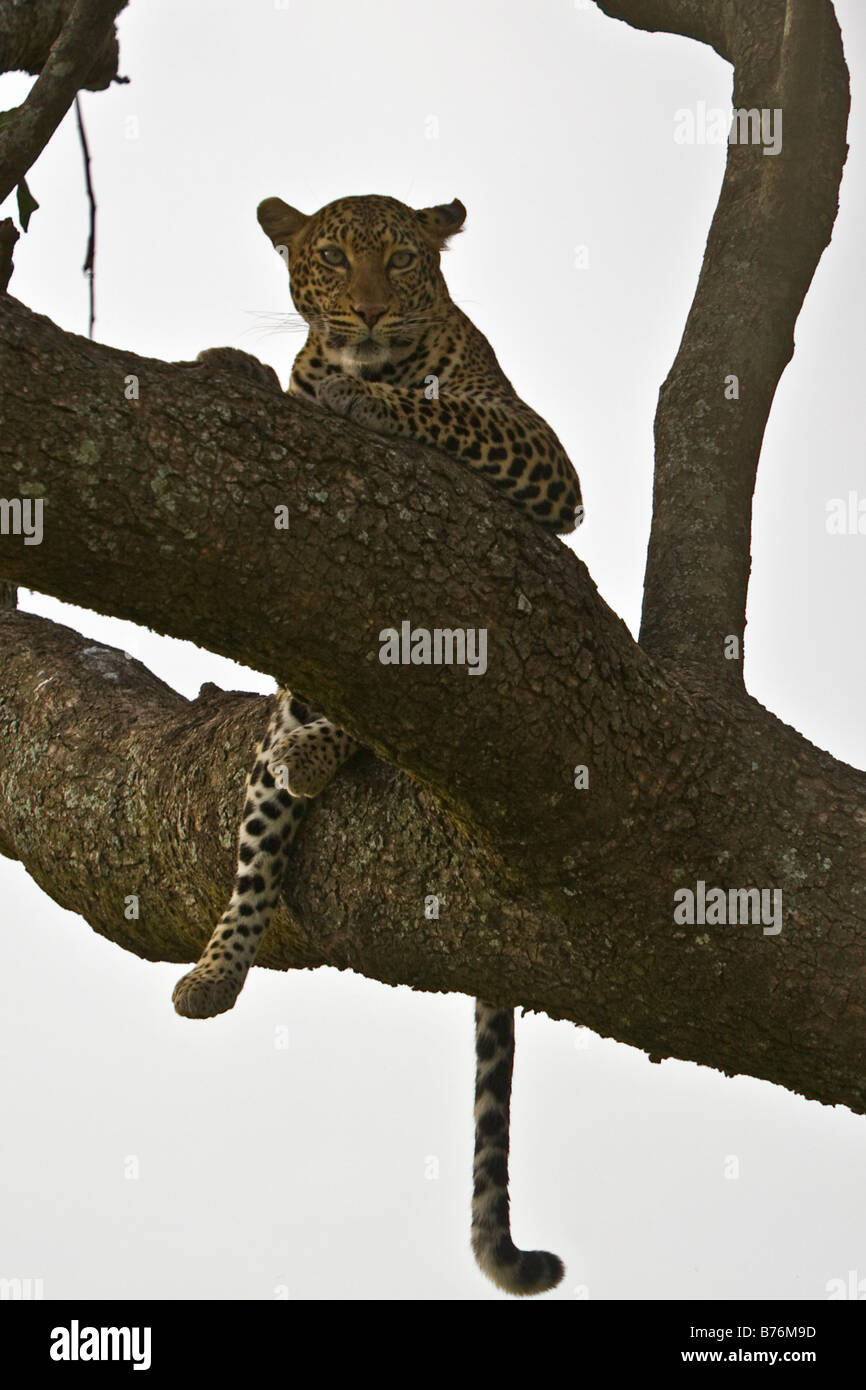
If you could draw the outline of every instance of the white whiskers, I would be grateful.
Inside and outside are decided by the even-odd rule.
[[[295,312],[277,311],[246,311],[248,315],[255,318],[256,322],[244,331],[244,336],[255,333],[259,339],[277,334],[296,334],[307,330],[309,326],[306,320],[299,314]]]

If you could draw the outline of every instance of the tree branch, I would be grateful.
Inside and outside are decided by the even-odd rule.
[[[641,28],[688,34],[712,44],[734,67],[733,108],[780,113],[781,151],[767,156],[762,144],[729,143],[724,181],[708,239],[700,277],[677,357],[661,390],[655,426],[656,456],[652,528],[647,561],[641,643],[654,656],[704,666],[714,680],[742,682],[742,663],[725,657],[725,638],[743,636],[750,562],[751,506],[761,444],[778,381],[794,350],[793,328],[821,254],[829,242],[838,206],[838,190],[846,155],[849,84],[838,24],[830,0],[768,0],[758,5],[735,0],[597,0],[603,12]],[[737,377],[739,398],[726,398],[726,382]]]
[[[36,76],[42,72],[51,49],[74,8],[75,0],[12,0],[0,0],[0,72],[25,71]],[[82,85],[86,90],[97,91],[106,89],[116,77],[119,57],[117,38],[112,29],[106,36]]]
[[[366,743],[412,773],[413,782],[361,758],[314,807],[290,877],[299,927],[283,926],[265,960],[286,965],[325,960],[380,978],[541,1008],[649,1049],[775,1080],[819,1098],[866,1108],[863,1017],[866,1012],[866,778],[819,752],[751,701],[724,702],[653,664],[599,598],[582,564],[454,460],[404,441],[381,440],[238,375],[142,360],[60,332],[7,297],[0,302],[0,377],[7,385],[0,455],[0,495],[44,498],[43,544],[0,536],[0,576],[193,640],[289,680]],[[0,709],[0,840],[49,891],[122,944],[170,958],[194,958],[222,902],[233,865],[232,832],[244,769],[267,712],[256,701],[188,707],[150,679],[119,701],[130,679],[79,638],[12,611],[0,616],[3,694]],[[462,668],[381,666],[377,633],[406,617],[423,626],[487,625],[491,633],[488,674],[474,681]],[[765,936],[760,926],[680,928],[673,920],[674,892],[694,882],[781,891],[785,917],[779,936]],[[159,885],[140,924],[126,923],[120,905],[142,882]],[[422,916],[427,893],[448,904],[438,920]],[[289,505],[289,534],[272,525],[276,505]],[[589,767],[589,791],[574,789],[574,764]],[[139,400],[123,396],[129,377],[138,378]]]
[[[12,192],[41,153],[72,104],[78,91],[87,85],[95,64],[99,63],[99,86],[105,86],[106,45],[111,45],[114,21],[128,0],[76,0],[44,63],[40,74],[23,104],[0,132],[0,204]],[[24,52],[19,30],[11,27],[0,34],[7,42],[6,61],[15,66],[29,66],[35,55],[29,50]],[[116,43],[113,52],[116,61]]]
[[[313,806],[288,871],[289,914],[281,910],[263,949],[262,963],[283,968],[327,963],[429,990],[458,990],[506,1004],[523,1003],[650,1050],[776,1081],[811,1097],[866,1111],[866,911],[862,889],[866,867],[866,778],[833,762],[758,707],[738,701],[728,710],[727,754],[740,782],[731,786],[709,761],[717,732],[702,747],[708,770],[689,795],[670,802],[664,815],[638,813],[587,860],[579,840],[556,885],[516,888],[506,862],[468,842],[427,792],[363,754]],[[232,874],[235,825],[252,745],[266,723],[268,701],[206,689],[189,704],[131,660],[41,619],[10,611],[0,615],[0,850],[22,861],[41,887],[112,940],[151,959],[194,960],[222,906]],[[784,923],[779,936],[764,936],[760,926],[677,927],[672,920],[673,890],[699,877],[724,887],[774,884],[784,892]],[[506,760],[522,736],[512,725],[496,730]],[[124,914],[130,894],[138,895],[141,918],[129,922]],[[438,919],[424,915],[429,893],[441,900]]]
[[[463,825],[556,876],[562,856],[574,850],[575,827],[562,811],[581,817],[572,788],[576,764],[591,766],[595,785],[592,835],[606,835],[638,795],[621,777],[620,730],[632,730],[629,764],[635,785],[669,786],[688,777],[688,700],[652,667],[617,616],[602,602],[581,562],[454,460],[409,442],[384,441],[291,397],[268,391],[239,375],[144,360],[63,333],[7,296],[0,301],[0,372],[6,384],[4,436],[0,442],[0,497],[38,495],[44,503],[44,541],[35,546],[12,534],[0,538],[0,577],[196,642],[278,676],[436,793]],[[405,621],[424,628],[484,628],[488,633],[487,674],[472,679],[465,666],[383,666],[380,633]],[[513,725],[525,731],[505,761],[496,730]],[[275,529],[275,508],[290,508],[290,531]],[[681,740],[680,766],[673,772],[668,758],[674,738]],[[125,399],[124,381],[139,382],[140,399]],[[438,720],[443,737],[430,739]]]

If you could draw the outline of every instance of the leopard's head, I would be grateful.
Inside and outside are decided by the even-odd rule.
[[[274,196],[258,205],[258,222],[288,265],[292,298],[297,310],[312,327],[326,355],[348,372],[380,369],[385,363],[407,356],[430,325],[441,319],[450,301],[440,266],[440,253],[449,237],[461,230],[467,211],[456,198],[451,204],[415,210],[393,198],[373,195],[341,198],[308,217]]]

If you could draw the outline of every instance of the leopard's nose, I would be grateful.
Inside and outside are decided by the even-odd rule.
[[[387,306],[382,304],[370,303],[363,302],[353,305],[354,312],[359,315],[370,328],[386,313]]]

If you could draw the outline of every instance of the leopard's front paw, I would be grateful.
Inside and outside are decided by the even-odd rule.
[[[228,371],[234,373],[240,373],[258,384],[282,393],[282,389],[278,376],[272,367],[242,350],[229,347],[206,348],[198,354],[194,365],[204,368],[208,371]]]
[[[233,1007],[244,982],[246,972],[231,976],[214,973],[214,967],[205,965],[196,967],[180,979],[173,990],[172,999],[175,1010],[179,1015],[190,1018],[208,1018],[229,1010]]]
[[[336,770],[333,743],[323,741],[318,731],[312,731],[309,725],[292,731],[281,743],[275,745],[269,755],[269,770],[275,778],[280,777],[280,782],[292,796],[299,798],[313,798],[319,795],[333,778]]]
[[[366,382],[346,373],[336,373],[323,378],[318,384],[316,390],[317,402],[333,413],[363,423],[364,408],[374,403]]]

